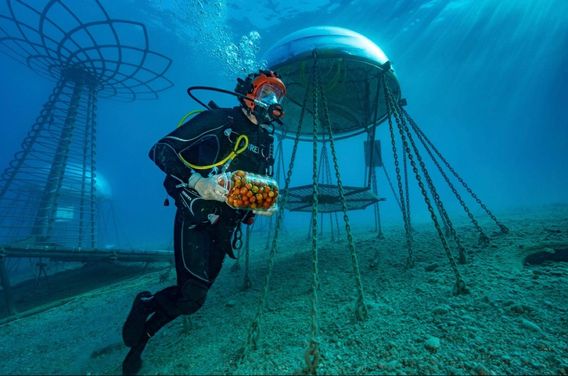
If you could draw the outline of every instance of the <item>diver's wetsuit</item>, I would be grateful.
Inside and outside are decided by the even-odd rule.
[[[149,156],[167,175],[164,183],[169,195],[175,199],[177,208],[174,227],[174,246],[177,280],[177,285],[169,287],[155,294],[156,312],[146,323],[147,335],[152,336],[163,326],[180,315],[194,313],[203,305],[208,291],[219,273],[226,253],[232,255],[231,239],[236,228],[250,212],[232,209],[226,203],[201,199],[195,191],[179,186],[187,182],[192,173],[200,173],[205,178],[212,169],[195,171],[186,166],[178,156],[178,152],[191,164],[201,166],[210,165],[223,159],[234,149],[238,135],[246,135],[249,140],[249,147],[233,160],[227,171],[243,170],[264,175],[272,175],[273,160],[273,137],[267,130],[250,122],[239,107],[228,109],[216,109],[202,112],[157,142],[150,151]]]

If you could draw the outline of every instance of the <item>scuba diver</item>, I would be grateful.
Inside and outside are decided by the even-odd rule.
[[[177,284],[166,288],[152,295],[148,290],[137,294],[122,330],[123,341],[130,349],[123,362],[123,374],[137,374],[142,365],[141,355],[148,341],[164,326],[181,315],[192,315],[204,304],[208,292],[220,271],[226,254],[235,259],[233,251],[241,223],[252,224],[255,214],[272,215],[271,210],[267,213],[234,209],[225,202],[227,189],[217,183],[221,172],[241,170],[258,174],[272,176],[274,160],[273,155],[273,141],[274,123],[282,124],[280,120],[284,114],[281,102],[286,93],[286,87],[276,72],[262,70],[257,73],[251,73],[244,79],[239,79],[234,92],[206,87],[188,88],[189,95],[209,109],[200,113],[158,141],[150,150],[149,156],[166,175],[164,184],[169,196],[173,198],[177,207],[174,223],[174,250]],[[198,88],[214,90],[238,96],[240,105],[233,108],[219,108],[211,101],[207,107],[192,95],[191,91]]]

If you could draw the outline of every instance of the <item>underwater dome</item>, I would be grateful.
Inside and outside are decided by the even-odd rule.
[[[278,72],[287,86],[287,94],[285,102],[287,137],[297,130],[302,108],[307,108],[300,134],[305,138],[313,133],[313,96],[309,89],[313,71],[312,67],[316,58],[319,77],[326,100],[326,108],[320,109],[320,112],[328,111],[334,133],[340,138],[349,137],[362,132],[386,119],[387,113],[381,78],[385,77],[386,83],[395,99],[400,99],[400,86],[387,56],[374,42],[359,33],[343,28],[331,26],[316,26],[303,29],[290,34],[280,40],[264,54],[268,68]],[[319,128],[318,133],[324,134],[325,130]]]

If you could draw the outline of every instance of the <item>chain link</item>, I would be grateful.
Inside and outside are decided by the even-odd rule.
[[[412,147],[417,160],[418,160],[419,164],[437,208],[443,221],[448,234],[451,235],[456,244],[457,250],[458,248],[459,261],[462,265],[466,263],[465,249],[461,241],[441,200],[438,192],[434,184],[423,160],[415,143],[410,130],[407,125],[404,117],[400,116],[400,112],[399,113],[402,128],[405,132],[406,136]],[[397,111],[402,111],[401,108],[397,106]]]
[[[317,172],[318,183],[321,182],[324,184],[330,184],[327,180],[326,170],[324,168],[324,164],[326,161],[325,157],[327,153],[325,136],[322,141],[322,146],[320,154],[319,165]],[[324,213],[320,213],[320,220],[319,227],[320,225],[319,234],[320,238],[323,237],[324,229],[323,227],[324,223]],[[316,151],[317,149],[317,132],[316,134],[316,141],[315,139]],[[313,94],[316,95],[318,94]],[[317,164],[317,159],[316,162]]]
[[[438,156],[467,191],[481,208],[483,209],[498,226],[503,233],[508,233],[509,229],[504,225],[498,221],[498,220],[493,214],[471,189],[468,185],[455,170],[449,163],[441,154],[432,142],[426,136],[421,129],[417,128],[417,131],[423,136],[426,141]],[[408,114],[405,115],[410,118]]]
[[[456,283],[454,291],[455,295],[468,292],[462,279],[441,228],[429,198],[415,161],[409,147],[405,132],[408,132],[406,125],[401,118],[397,107],[386,83],[384,85],[388,106],[394,115],[402,141],[404,149],[407,154],[417,181],[422,194],[435,227],[443,246],[445,252],[456,279]],[[426,168],[420,158],[421,167]],[[423,170],[423,171],[429,180],[429,175]],[[419,158],[418,153],[416,158]],[[404,126],[406,129],[402,130]]]
[[[252,231],[251,226],[255,226],[253,222],[253,224],[249,226],[247,226],[246,231],[245,254],[245,267],[243,281],[243,285],[242,289],[247,290],[251,288],[252,284],[249,276],[250,258],[250,238]]]
[[[388,90],[386,82],[386,76],[383,74],[382,84],[383,82],[383,89],[387,110],[387,116],[394,160],[398,186],[399,194],[398,202],[402,212],[408,252],[408,255],[406,263],[406,267],[409,268],[413,267],[414,263],[413,251],[412,247],[413,243],[413,237],[410,228],[405,202],[403,190],[401,174],[397,149],[396,147],[395,138],[392,121],[392,111],[390,105],[391,98],[389,97],[390,93]]]
[[[409,194],[408,173],[408,165],[406,153],[403,153],[403,164],[404,180],[405,196],[406,216],[407,214],[408,228],[411,235],[413,231],[412,227],[411,218],[411,210],[409,200],[410,192]]]
[[[402,207],[399,198],[397,197],[397,193],[394,188],[392,181],[385,166],[383,166],[383,171],[387,180],[389,186],[397,205],[401,211],[402,213]]]
[[[335,242],[335,237],[336,235],[338,240],[341,236],[340,232],[339,221],[337,212],[336,212],[331,213],[330,211],[330,222],[332,238],[332,241]],[[326,163],[325,167],[327,172],[326,172],[329,180],[329,184],[331,184],[332,174],[328,156],[326,153]],[[336,232],[334,232],[334,225],[333,221],[335,220],[336,230]]]
[[[320,354],[319,353],[319,343],[311,341],[309,347],[305,353],[305,360],[307,367],[306,374],[315,375],[317,374],[317,368],[319,361]]]
[[[339,167],[334,138],[333,131],[329,115],[325,93],[321,87],[321,93],[323,108],[324,122],[327,126],[329,132],[330,146],[338,187],[345,225],[346,232],[348,239],[348,245],[352,260],[353,271],[355,278],[357,291],[358,295],[356,303],[355,312],[356,318],[361,321],[367,319],[368,315],[368,310],[365,302],[358,260],[354,245],[351,228],[348,215],[347,205],[339,169]]]
[[[319,357],[318,326],[318,305],[317,292],[319,287],[318,254],[317,240],[318,236],[318,224],[317,220],[318,214],[318,137],[319,108],[318,91],[320,80],[317,62],[317,55],[314,49],[314,61],[312,69],[313,85],[312,89],[313,105],[313,131],[312,150],[313,154],[312,163],[312,217],[311,234],[312,256],[312,283],[311,288],[312,292],[311,301],[311,330],[309,344],[305,357],[307,369],[310,374],[315,375],[317,371],[317,365]]]
[[[308,84],[301,109],[298,125],[285,182],[284,190],[284,194],[280,196],[282,200],[280,202],[280,210],[277,211],[277,217],[269,255],[268,268],[264,283],[263,291],[260,298],[256,314],[248,333],[246,343],[240,351],[240,361],[242,361],[247,357],[251,350],[257,349],[260,333],[260,323],[267,297],[273,268],[275,255],[277,252],[277,242],[282,223],[285,208],[288,198],[290,182],[298,146],[307,103],[308,95],[310,88]]]
[[[479,243],[480,245],[485,246],[489,244],[489,237],[486,235],[471,211],[468,207],[463,199],[444,171],[438,160],[434,156],[423,135],[423,133],[415,122],[403,108],[402,113],[407,119],[413,129],[427,152],[435,164],[457,199],[477,230],[480,234]]]
[[[275,173],[275,178],[278,184],[281,185],[281,179],[282,175],[285,170],[285,166],[283,152],[283,141],[286,136],[287,132],[287,128],[283,128],[283,134],[277,135],[278,139],[278,144],[276,152],[277,158],[275,158],[275,162],[277,165]],[[268,249],[270,248],[272,233],[274,219],[273,215],[268,218],[268,233],[266,239],[266,243],[265,248]]]

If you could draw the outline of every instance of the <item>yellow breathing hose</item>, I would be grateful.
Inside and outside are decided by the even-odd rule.
[[[203,112],[205,110],[201,110],[197,109],[199,110],[194,110],[189,112],[182,117],[179,122],[178,122],[176,127],[180,127],[186,120],[188,118],[193,115],[197,113]]]
[[[210,165],[202,166],[195,165],[189,162],[179,153],[178,154],[179,159],[187,166],[196,170],[201,170],[210,169],[218,166],[223,165],[227,162],[232,160],[238,155],[245,151],[248,147],[249,143],[248,137],[245,135],[240,135],[237,139],[234,147],[227,157],[220,161]],[[199,113],[205,110],[193,110],[188,113],[182,117],[182,119],[178,122],[177,127],[181,126],[185,121],[189,117],[194,114]],[[244,144],[241,148],[239,146],[244,139]]]

